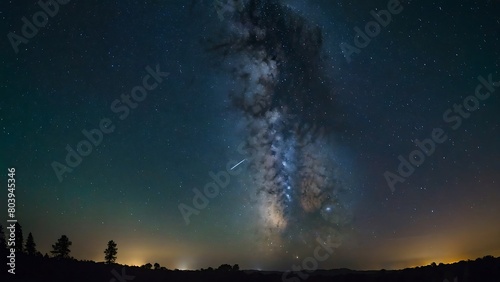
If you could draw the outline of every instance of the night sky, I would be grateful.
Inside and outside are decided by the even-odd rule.
[[[303,263],[321,244],[334,251],[318,264],[319,268],[392,269],[500,254],[500,148],[500,32],[500,1],[423,2],[419,1],[310,0],[92,1],[62,3],[53,15],[36,19],[42,26],[22,42],[24,20],[33,22],[33,15],[43,10],[36,1],[4,1],[0,4],[1,32],[0,116],[2,188],[7,186],[7,167],[16,167],[17,217],[26,236],[32,231],[38,249],[45,254],[63,233],[72,241],[71,254],[74,258],[103,261],[107,241],[114,240],[118,246],[118,263],[137,265],[156,262],[171,269],[196,269],[238,263],[242,269],[286,270]],[[372,38],[354,37],[379,15],[382,22],[387,9],[394,11],[385,25],[371,25]],[[5,188],[0,195],[2,206],[8,202]],[[2,211],[0,224],[6,227],[7,213]]]

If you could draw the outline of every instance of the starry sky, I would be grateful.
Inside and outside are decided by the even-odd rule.
[[[16,169],[17,217],[26,236],[31,231],[42,254],[64,233],[73,243],[70,254],[76,258],[102,261],[107,242],[114,239],[118,246],[118,263],[137,265],[157,262],[170,269],[196,269],[238,263],[242,269],[286,270],[302,264],[321,245],[331,248],[328,258],[318,263],[319,268],[392,269],[500,254],[498,214],[500,198],[500,127],[499,123],[500,1],[424,2],[411,1],[317,0],[90,1],[60,3],[49,17],[37,16],[37,32],[22,27],[43,9],[37,2],[2,1],[0,5],[1,40],[0,111],[2,185],[6,186],[8,166]],[[389,23],[368,29],[369,42],[356,35],[381,12],[393,9]],[[0,225],[6,226],[7,214],[2,212]],[[7,192],[0,194],[1,203],[7,203]]]

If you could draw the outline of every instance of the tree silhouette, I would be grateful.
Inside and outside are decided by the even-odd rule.
[[[109,264],[115,262],[117,257],[117,244],[112,240],[111,239],[108,243],[107,248],[104,252],[105,256],[105,262]]]
[[[66,235],[62,235],[54,245],[52,245],[53,250],[50,252],[57,258],[69,258],[69,255],[70,251],[68,247],[72,245],[72,243],[68,238]]]
[[[27,254],[32,255],[36,255],[37,251],[36,250],[36,244],[35,244],[33,236],[31,232],[30,232],[26,241],[25,249]]]
[[[232,267],[228,264],[223,264],[219,266],[218,269],[220,271],[231,271],[232,269]]]
[[[238,264],[234,264],[232,268],[232,271],[239,271],[239,265]]]
[[[144,267],[142,268],[151,269],[152,268],[152,264],[151,263],[147,263],[141,267]]]
[[[160,264],[158,263],[154,263],[154,268],[155,270],[159,270],[160,268]]]
[[[22,229],[21,225],[17,222],[15,224],[15,248],[16,252],[20,253],[24,251],[23,242],[24,242]]]

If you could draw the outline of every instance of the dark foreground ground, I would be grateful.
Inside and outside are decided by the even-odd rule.
[[[442,282],[446,281],[451,282],[500,282],[500,259],[489,256],[480,259],[465,261],[447,265],[441,264],[409,269],[389,271],[385,270],[375,271],[355,271],[346,269],[330,270],[318,270],[312,273],[308,272],[294,273],[249,271],[251,270],[235,271],[209,270],[195,271],[163,270],[154,270],[137,267],[132,267],[115,264],[110,265],[86,261],[66,260],[61,260],[50,258],[21,256],[16,259],[15,275],[9,274],[5,265],[0,276],[0,281],[18,281],[83,282],[99,281],[106,282],[144,282],[149,281],[154,282],[180,281],[184,282],[199,281],[207,282],[214,281],[264,281],[295,282],[306,281],[355,282],[359,281],[384,282]]]

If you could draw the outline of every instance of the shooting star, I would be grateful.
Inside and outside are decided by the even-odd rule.
[[[235,165],[231,168],[229,169],[232,170],[234,169],[245,161],[246,161],[246,158],[244,159]]]

